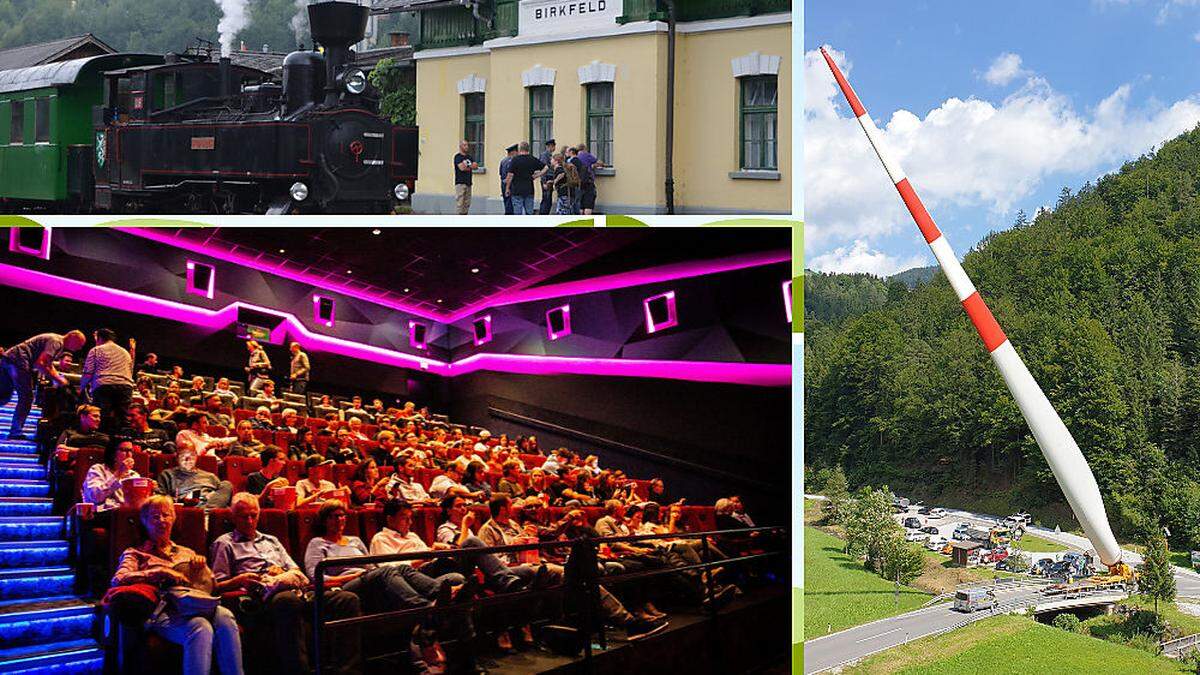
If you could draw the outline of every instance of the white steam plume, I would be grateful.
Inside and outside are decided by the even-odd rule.
[[[307,18],[307,10],[308,0],[295,0],[295,4],[297,11],[290,21],[290,25],[294,33],[296,44],[298,45],[302,38]]]
[[[222,56],[230,56],[235,37],[248,24],[248,8],[249,0],[215,0],[222,12],[222,16],[218,24],[218,30]]]

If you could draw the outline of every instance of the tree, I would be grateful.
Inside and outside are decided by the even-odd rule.
[[[906,585],[921,575],[924,570],[925,558],[921,549],[916,545],[905,541],[901,534],[896,533],[893,537],[884,543],[879,569],[879,573],[884,579]]]
[[[1169,558],[1169,553],[1166,540],[1162,535],[1155,535],[1147,542],[1144,560],[1138,581],[1139,593],[1154,600],[1154,609],[1156,616],[1160,616],[1159,611],[1159,601],[1168,602],[1173,601],[1176,595],[1177,588]]]
[[[874,570],[880,570],[879,564],[885,549],[894,538],[903,535],[903,528],[892,517],[892,496],[889,490],[864,487],[855,492],[853,499],[848,501],[842,524],[846,532],[847,554],[865,558],[867,567]]]
[[[380,97],[380,114],[391,119],[396,124],[411,126],[416,124],[416,85],[405,81],[403,71],[395,60],[391,58],[380,59],[370,74],[369,79],[372,85],[378,90]]]
[[[827,499],[826,506],[826,512],[830,522],[834,524],[841,524],[846,507],[846,503],[850,496],[846,476],[840,465],[830,471],[824,483],[824,495]]]

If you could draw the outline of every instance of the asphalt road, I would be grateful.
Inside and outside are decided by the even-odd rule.
[[[952,610],[952,603],[942,603],[937,605],[855,627],[804,642],[804,673],[816,673],[904,644],[912,640],[942,632],[964,622],[971,622],[992,616],[990,611],[980,611],[968,614]],[[996,592],[997,603],[1006,605],[1010,603],[1032,604],[1042,596],[1036,588],[1020,588],[1015,590]]]
[[[969,622],[992,616],[991,612],[962,613],[954,611],[950,602],[879,620],[806,641],[804,649],[804,673],[817,673],[891,648],[919,638],[946,631],[965,621]],[[948,538],[959,522],[981,525],[995,524],[1002,519],[993,515],[950,509],[944,518],[930,520],[924,516],[918,516],[915,508],[906,514],[897,514],[898,518],[917,516],[927,524],[938,527],[940,535]],[[1030,526],[1027,532],[1076,550],[1087,551],[1092,548],[1087,539],[1079,535]],[[997,605],[1033,604],[1042,596],[1036,586],[997,592]],[[1175,567],[1175,574],[1179,596],[1200,598],[1200,575],[1191,570]],[[1123,551],[1123,560],[1132,565],[1141,563],[1141,556],[1131,551]],[[1052,553],[1029,553],[1034,560],[1043,557],[1057,557]]]

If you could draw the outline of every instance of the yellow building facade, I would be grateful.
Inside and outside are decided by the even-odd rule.
[[[562,0],[519,0],[521,20],[515,34],[466,45],[445,47],[417,45],[417,122],[420,129],[420,167],[412,208],[419,213],[454,213],[453,157],[462,139],[468,139],[481,167],[474,176],[471,213],[503,213],[498,166],[509,145],[551,136],[560,148],[585,142],[609,166],[597,172],[597,212],[641,214],[666,213],[668,36],[665,20],[614,21],[612,4],[606,17],[559,17],[550,28],[534,25],[535,10],[554,13],[553,7],[589,4]],[[791,213],[792,73],[790,11],[686,21],[677,23],[674,119],[674,200],[676,213]],[[540,142],[530,150],[536,156],[545,149]]]

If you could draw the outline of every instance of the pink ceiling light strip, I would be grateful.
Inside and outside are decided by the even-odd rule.
[[[289,270],[282,267],[265,263],[253,257],[180,237],[165,228],[114,227],[118,231],[303,283],[431,320],[450,323],[465,319],[493,307],[523,302],[605,291],[634,286],[731,271],[791,261],[790,249],[739,255],[716,260],[691,261],[522,290],[503,292],[453,312],[436,312],[399,302],[309,273]]]
[[[313,333],[291,314],[238,301],[219,309],[209,309],[116,289],[0,263],[0,284],[124,311],[176,321],[215,331],[236,324],[239,307],[280,317],[283,323],[272,332],[272,342],[282,342],[287,334],[308,349],[404,368],[414,368],[445,376],[462,375],[482,370],[542,375],[567,374],[643,377],[746,384],[762,386],[785,386],[791,383],[791,364],[775,364],[617,359],[498,354],[480,354],[452,363],[420,357],[371,345]]]

